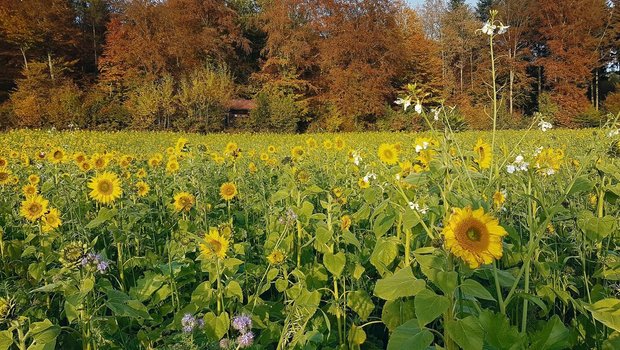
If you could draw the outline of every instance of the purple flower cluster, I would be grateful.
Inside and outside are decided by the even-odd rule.
[[[294,223],[298,218],[297,214],[291,209],[289,208],[284,215],[279,218],[279,220],[280,224],[285,225],[290,225]]]
[[[190,333],[196,329],[196,328],[201,329],[204,327],[204,319],[199,319],[195,318],[192,314],[188,313],[186,314],[185,314],[181,321],[181,323],[183,327],[183,331],[186,333]]]
[[[87,255],[82,258],[81,263],[82,267],[85,267],[90,266],[95,267],[98,272],[104,274],[102,273],[106,273],[109,267],[109,263],[98,254],[90,253],[87,254]]]
[[[251,331],[252,325],[252,319],[247,315],[243,314],[234,317],[231,323],[232,328],[238,331],[240,334],[234,342],[227,338],[222,339],[220,342],[220,349],[229,349],[237,343],[238,348],[246,348],[250,347],[253,343],[254,339],[254,335]]]

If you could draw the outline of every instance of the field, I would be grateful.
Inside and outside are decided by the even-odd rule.
[[[410,134],[372,133],[291,135],[250,134],[230,135],[77,131],[69,132],[15,131],[0,135],[0,350],[13,349],[406,349],[620,349],[620,262],[618,226],[620,179],[618,134],[606,129],[581,130],[519,131]]]

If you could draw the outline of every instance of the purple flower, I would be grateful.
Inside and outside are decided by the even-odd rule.
[[[109,266],[109,263],[105,261],[100,261],[97,265],[97,270],[101,273],[105,273],[107,270]]]
[[[252,332],[247,332],[240,335],[237,340],[238,343],[240,348],[246,348],[252,345],[254,338],[254,336]]]
[[[245,333],[250,330],[252,326],[252,322],[250,317],[244,314],[237,316],[233,318],[232,323],[232,327],[242,333]]]
[[[204,319],[198,319],[197,322],[197,327],[200,329],[204,328],[205,324],[205,323]]]
[[[221,349],[226,349],[230,348],[230,340],[228,338],[224,338],[220,340],[219,345]]]
[[[182,317],[181,323],[183,327],[183,331],[186,333],[189,333],[193,331],[196,326],[196,318],[192,315],[190,313],[186,313],[183,318]]]

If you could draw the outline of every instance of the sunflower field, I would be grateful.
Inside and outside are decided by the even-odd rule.
[[[291,135],[184,135],[175,133],[12,131],[0,135],[0,350],[103,349],[547,349],[620,349],[620,261],[618,216],[620,212],[620,137],[617,129],[544,130],[451,133],[447,130],[421,134],[377,133]]]

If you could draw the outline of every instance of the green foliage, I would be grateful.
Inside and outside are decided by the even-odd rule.
[[[304,112],[303,104],[297,101],[295,95],[274,90],[268,91],[260,92],[255,96],[256,108],[251,111],[247,121],[241,121],[243,127],[255,131],[294,133],[298,130],[298,123],[303,118]]]

